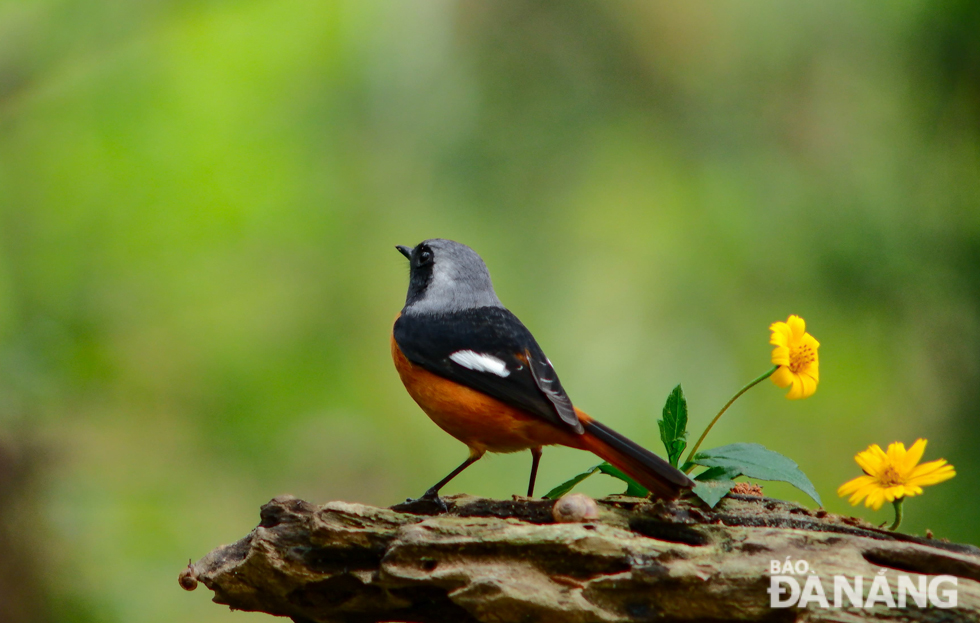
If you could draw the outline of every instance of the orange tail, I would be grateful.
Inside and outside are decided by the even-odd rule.
[[[585,429],[585,433],[577,437],[581,448],[590,451],[623,471],[653,493],[655,497],[669,499],[677,498],[682,491],[694,487],[694,482],[685,474],[660,457],[606,426],[594,420],[586,414],[576,409],[577,414]]]

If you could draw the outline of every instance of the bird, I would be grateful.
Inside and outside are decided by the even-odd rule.
[[[406,300],[392,327],[391,350],[395,367],[410,396],[434,423],[470,449],[466,460],[417,499],[406,501],[434,504],[445,511],[446,506],[438,494],[445,485],[488,452],[504,453],[531,450],[532,462],[527,495],[532,498],[543,446],[560,445],[589,451],[622,470],[658,498],[673,499],[694,486],[692,479],[662,458],[596,420],[573,405],[552,364],[526,326],[499,301],[484,260],[465,244],[446,239],[428,239],[412,247],[397,244],[395,248],[409,260],[410,270]]]

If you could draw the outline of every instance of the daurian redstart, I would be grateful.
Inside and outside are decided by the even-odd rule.
[[[394,324],[391,345],[395,366],[411,397],[438,426],[469,447],[469,458],[425,493],[421,499],[439,503],[438,490],[487,452],[512,452],[530,449],[533,457],[527,496],[532,496],[542,446],[557,444],[590,451],[622,470],[660,498],[675,498],[695,483],[668,462],[575,408],[563,388],[552,365],[527,328],[497,299],[486,264],[475,251],[463,244],[443,239],[430,239],[413,247],[395,247],[410,260],[410,281],[405,305]]]

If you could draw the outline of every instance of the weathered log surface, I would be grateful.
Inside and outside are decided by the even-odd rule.
[[[448,497],[449,513],[428,517],[341,501],[318,506],[284,495],[261,507],[261,524],[239,542],[217,548],[182,573],[181,584],[190,590],[198,579],[214,592],[214,602],[240,609],[291,617],[298,622],[443,621],[560,621],[565,622],[694,621],[980,621],[980,548],[882,531],[862,521],[775,500],[741,496],[728,497],[712,512],[694,502],[662,503],[616,496],[599,501],[600,517],[588,523],[553,523],[550,501],[521,499],[499,501],[463,496]],[[864,576],[866,595],[873,578],[883,571],[895,593],[899,574],[951,575],[957,578],[958,605],[950,609],[883,606],[822,609],[814,604],[774,610],[770,605],[770,563],[806,560],[833,600],[833,575]]]

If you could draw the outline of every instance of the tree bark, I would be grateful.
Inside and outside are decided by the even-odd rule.
[[[331,502],[319,507],[287,495],[262,506],[260,525],[240,541],[216,549],[181,573],[181,585],[191,590],[199,580],[214,592],[214,602],[240,609],[291,617],[297,622],[450,621],[554,621],[571,622],[694,621],[980,621],[980,548],[888,532],[861,521],[762,497],[731,496],[711,511],[696,501],[660,502],[617,496],[599,500],[599,517],[584,523],[554,523],[551,501],[520,498],[504,502],[466,496],[446,497],[449,513],[428,516],[344,502]],[[806,573],[792,576],[802,588],[810,575],[816,575],[831,606],[834,598],[834,576],[863,577],[865,601],[875,577],[886,577],[892,598],[899,596],[899,576],[908,575],[916,586],[921,573],[929,583],[941,574],[955,577],[956,607],[917,606],[910,595],[907,608],[891,607],[881,602],[862,608],[845,599],[841,608],[824,608],[816,601],[801,607],[772,608],[769,593],[773,560],[783,567],[787,561],[809,565]]]

